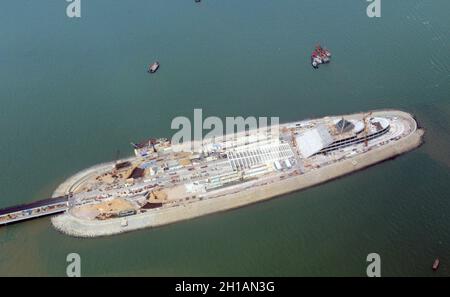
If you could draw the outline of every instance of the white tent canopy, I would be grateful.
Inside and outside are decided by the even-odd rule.
[[[306,131],[298,135],[296,138],[297,145],[300,152],[303,156],[307,158],[315,154],[332,143],[334,142],[333,138],[330,134],[325,126],[320,125],[315,128]]]

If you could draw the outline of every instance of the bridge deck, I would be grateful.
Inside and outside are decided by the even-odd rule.
[[[67,210],[68,206],[68,196],[59,196],[61,197],[51,198],[40,200],[26,204],[23,204],[6,208],[0,209],[0,225],[2,225],[19,221],[26,220],[60,212]]]

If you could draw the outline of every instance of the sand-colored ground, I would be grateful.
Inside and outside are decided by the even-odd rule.
[[[119,212],[129,210],[135,208],[131,203],[121,198],[116,198],[111,200],[105,201],[100,203],[76,207],[71,210],[71,214],[77,217],[85,219],[93,219],[98,218],[102,216],[106,217],[119,214]]]
[[[149,202],[152,203],[161,203],[167,201],[168,197],[167,198],[167,194],[164,190],[161,190],[157,191],[152,191],[149,196],[148,199]]]

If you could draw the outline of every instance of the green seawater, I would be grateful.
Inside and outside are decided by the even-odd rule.
[[[372,20],[366,16],[367,1],[295,0],[203,1],[199,3],[187,0],[82,1],[82,18],[70,20],[65,13],[67,2],[62,0],[2,0],[0,8],[0,208],[48,197],[57,185],[76,172],[94,164],[114,159],[118,149],[123,157],[132,153],[129,143],[150,137],[170,137],[174,132],[169,126],[175,116],[193,117],[193,108],[202,108],[204,116],[278,116],[284,122],[335,114],[344,114],[372,109],[395,108],[413,112],[426,131],[425,144],[413,152],[326,184],[262,203],[167,226],[98,239],[77,239],[59,233],[52,228],[49,217],[0,228],[0,275],[65,275],[67,253],[80,253],[82,276],[120,275],[177,276],[366,276],[367,254],[375,252],[381,255],[382,276],[450,276],[450,25],[448,0],[382,0],[382,18]],[[333,51],[332,63],[314,71],[310,66],[309,55],[318,41]],[[161,69],[154,75],[147,75],[146,66],[155,60],[161,61]],[[441,259],[440,271],[432,272],[431,266],[436,256]]]

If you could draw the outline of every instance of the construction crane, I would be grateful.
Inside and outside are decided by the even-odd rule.
[[[369,128],[369,124],[367,122],[367,118],[372,115],[372,112],[368,112],[370,113],[364,114],[363,118],[364,128],[364,142],[366,148],[368,145],[368,138]]]
[[[154,153],[158,152],[157,151],[155,147],[156,143],[157,145],[157,140],[155,138],[151,138],[149,141],[149,143],[152,148]]]
[[[297,147],[297,144],[295,134],[295,130],[296,129],[292,128],[290,129],[291,135],[292,144],[295,146],[293,147]]]

